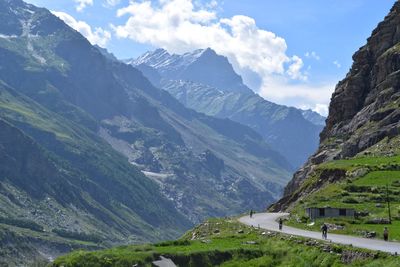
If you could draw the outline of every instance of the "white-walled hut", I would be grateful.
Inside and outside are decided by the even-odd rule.
[[[323,218],[344,217],[354,217],[356,213],[354,209],[350,208],[338,208],[324,207],[320,208],[316,207],[309,207],[311,208],[306,208],[306,213],[310,219]]]

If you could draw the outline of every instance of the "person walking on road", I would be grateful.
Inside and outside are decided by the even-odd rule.
[[[384,239],[384,241],[388,241],[388,234],[389,236],[388,228],[386,227],[384,227],[383,235]]]
[[[326,240],[327,239],[327,235],[328,227],[325,222],[321,227],[322,233],[322,238]]]
[[[282,218],[279,218],[279,230],[281,231],[282,230],[283,222]]]
[[[254,213],[252,209],[250,211],[250,218],[252,218]]]

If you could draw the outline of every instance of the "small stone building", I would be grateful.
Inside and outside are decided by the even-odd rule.
[[[311,207],[310,208],[306,208],[306,213],[310,219],[323,218],[342,217],[340,216],[347,217],[354,217],[355,215],[355,210],[350,208],[337,208],[325,207],[321,208]]]

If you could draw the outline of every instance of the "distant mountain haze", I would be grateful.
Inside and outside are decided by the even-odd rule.
[[[247,126],[258,132],[271,147],[281,153],[295,167],[301,166],[318,146],[319,133],[324,125],[325,118],[312,110],[305,111],[272,103],[264,99],[255,93],[243,83],[242,79],[234,70],[227,58],[216,54],[211,48],[203,50],[198,50],[181,55],[169,54],[165,49],[158,49],[152,52],[148,52],[137,58],[126,62],[136,67],[157,86],[166,90],[186,106],[202,113],[221,118],[228,118]]]

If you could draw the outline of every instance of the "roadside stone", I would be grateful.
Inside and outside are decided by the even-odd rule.
[[[390,224],[390,221],[386,218],[374,218],[369,220],[368,219],[367,223],[372,224]]]
[[[324,252],[331,252],[331,247],[329,246],[323,246],[322,249]]]
[[[343,230],[345,227],[344,226],[335,224],[331,224],[327,223],[328,229],[331,230]]]
[[[364,236],[367,238],[375,238],[377,234],[376,233],[375,231],[370,231],[372,232],[366,232]]]
[[[346,250],[342,252],[341,258],[341,262],[345,264],[350,264],[355,261],[368,259],[369,258],[374,258],[374,256],[369,253],[365,252],[348,250]]]
[[[360,212],[356,212],[355,216],[358,217],[364,217],[369,216],[369,212],[367,211],[358,211]]]
[[[160,260],[156,261],[154,261],[152,262],[153,266],[160,267],[176,267],[175,263],[170,259],[168,258],[166,258],[162,256],[160,256]]]
[[[310,246],[315,246],[320,245],[318,244],[320,243],[315,240],[309,240],[305,242],[305,245]]]

